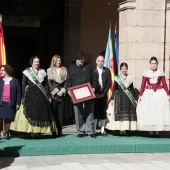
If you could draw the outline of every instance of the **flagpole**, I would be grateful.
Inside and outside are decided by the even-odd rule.
[[[110,19],[109,29],[111,29],[111,21]]]
[[[117,31],[117,22],[115,22],[115,28]]]

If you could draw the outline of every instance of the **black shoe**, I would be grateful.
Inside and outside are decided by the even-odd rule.
[[[77,136],[78,138],[82,138],[84,136],[82,134],[78,134]]]
[[[100,136],[107,137],[107,133],[105,132],[104,132],[100,134],[102,135]]]
[[[149,135],[150,138],[159,138],[160,136],[156,134],[152,135]]]
[[[52,132],[52,138],[56,138],[57,137],[56,132]]]
[[[96,135],[95,134],[91,134],[88,136],[94,139],[96,138]]]
[[[58,137],[65,137],[62,132],[63,131],[58,131]]]

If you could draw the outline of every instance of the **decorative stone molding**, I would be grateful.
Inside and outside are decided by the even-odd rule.
[[[136,0],[114,0],[115,3],[116,1],[119,5],[118,11],[123,11],[129,9],[135,9],[136,5]]]
[[[166,3],[166,9],[169,10],[170,10],[170,0],[166,0],[167,5]]]

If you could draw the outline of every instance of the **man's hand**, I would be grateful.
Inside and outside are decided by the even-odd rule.
[[[61,97],[62,95],[63,97],[63,92],[61,91],[60,91],[56,94]]]
[[[71,96],[70,91],[66,92],[68,93],[71,98]]]

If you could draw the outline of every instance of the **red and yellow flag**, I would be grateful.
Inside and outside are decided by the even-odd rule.
[[[2,25],[0,22],[0,65],[2,65],[6,64],[6,54],[5,47],[4,38]]]
[[[108,92],[108,97],[107,95],[108,99],[107,100],[109,101],[112,95],[112,92],[114,85],[115,72],[114,61],[113,50],[112,43],[111,32],[111,28],[110,26],[108,40],[106,50],[105,57],[104,66],[110,69],[111,73],[111,84],[110,88]]]

